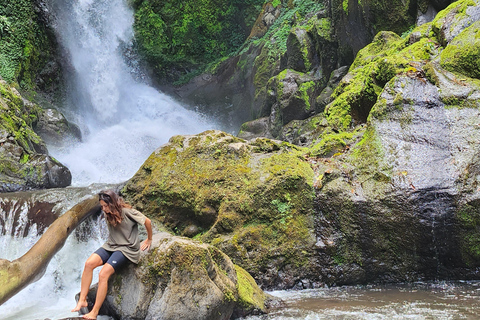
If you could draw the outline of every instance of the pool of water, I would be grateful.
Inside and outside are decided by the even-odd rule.
[[[476,281],[468,282],[442,282],[384,285],[354,286],[348,286],[296,291],[276,291],[268,293],[284,300],[286,306],[272,311],[267,315],[246,317],[245,320],[272,320],[303,319],[307,320],[326,319],[437,319],[445,320],[449,319],[480,319],[480,282]]]

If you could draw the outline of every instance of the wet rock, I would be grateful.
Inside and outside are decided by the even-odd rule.
[[[457,4],[444,11],[436,17],[432,23],[433,25],[433,29],[443,46],[445,46],[453,40],[457,35],[477,21],[480,20],[480,0],[473,0],[471,1],[458,1]]]
[[[78,126],[72,123],[68,122],[62,113],[55,109],[43,109],[39,116],[39,119],[34,128],[37,134],[41,136],[44,141],[49,144],[57,147],[70,146],[81,141],[81,132]]]
[[[271,138],[269,131],[269,118],[267,117],[262,118],[246,122],[242,125],[239,132],[237,136],[242,139],[248,140],[259,137],[266,137]]]
[[[290,33],[287,39],[287,68],[295,70],[301,72],[307,72],[311,70],[312,65],[316,65],[315,60],[314,62],[316,53],[314,43],[310,37],[305,29],[301,28],[294,28]]]
[[[317,96],[321,87],[316,78],[306,74],[287,69],[269,80],[267,91],[269,95],[265,102],[263,110],[270,110],[268,127],[269,126],[268,130],[272,137],[278,138],[283,126],[294,120],[305,119],[316,113],[315,106],[315,98]]]
[[[332,101],[331,96],[334,90],[338,85],[341,79],[347,74],[348,70],[348,66],[343,66],[333,71],[328,82],[327,86],[322,90],[320,94],[316,99],[316,110],[319,114],[324,111],[326,106]]]
[[[269,28],[281,14],[281,6],[274,7],[271,3],[266,3],[263,7],[262,12],[258,16],[256,21],[252,28],[249,38],[262,37],[267,32]]]

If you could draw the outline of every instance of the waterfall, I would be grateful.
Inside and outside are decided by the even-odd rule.
[[[71,170],[73,177],[73,185],[87,185],[93,182],[106,183],[117,183],[129,179],[152,152],[167,141],[172,136],[178,134],[195,134],[217,126],[203,116],[185,108],[173,99],[150,87],[139,69],[132,50],[134,13],[125,0],[50,0],[50,7],[55,19],[53,24],[60,43],[70,63],[67,79],[69,96],[63,111],[68,118],[80,126],[83,136],[83,142],[63,148],[50,147],[50,152]]]

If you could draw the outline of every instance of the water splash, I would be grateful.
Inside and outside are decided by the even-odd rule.
[[[102,219],[91,223],[97,227],[89,229],[88,242],[79,241],[74,235],[68,238],[65,245],[54,257],[48,266],[44,276],[38,281],[30,285],[5,303],[0,306],[0,319],[7,320],[55,319],[76,316],[69,311],[76,305],[74,297],[80,288],[80,278],[84,263],[90,254],[100,246],[106,239],[106,228]],[[32,245],[41,237],[34,232],[25,238],[19,238],[8,235],[0,236],[0,244],[8,243],[8,246],[1,245],[0,250],[0,257],[10,260],[20,257],[29,250]],[[98,269],[94,274],[93,284],[98,281]]]
[[[68,118],[80,125],[84,138],[82,143],[61,149],[50,148],[50,152],[72,171],[74,185],[86,185],[93,182],[106,183],[117,183],[129,179],[152,152],[167,141],[172,136],[178,134],[192,134],[219,127],[210,120],[185,108],[173,99],[155,90],[138,76],[141,72],[134,67],[137,63],[126,57],[132,46],[134,13],[125,0],[69,0],[65,1],[51,0],[51,7],[56,17],[55,26],[59,41],[66,51],[71,63],[71,72],[68,77],[69,85],[69,99],[65,112]]]

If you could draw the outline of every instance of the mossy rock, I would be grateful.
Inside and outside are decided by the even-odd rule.
[[[37,121],[41,109],[36,105],[24,99],[15,88],[9,86],[3,79],[0,83],[0,177],[0,192],[59,187],[65,187],[71,184],[71,174],[69,170],[55,159],[49,156],[45,143],[34,131],[33,127]]]
[[[229,319],[233,313],[246,315],[253,314],[265,313],[267,296],[257,285],[250,275],[243,269],[234,265],[226,255],[213,246],[189,239],[175,236],[165,232],[154,234],[151,248],[149,252],[142,252],[138,266],[131,264],[111,277],[107,297],[100,311],[101,314],[123,319],[213,319],[222,320]],[[89,291],[88,299],[92,306],[95,299],[97,287]]]
[[[399,74],[414,74],[418,72],[423,72],[422,67],[429,61],[437,57],[440,51],[436,38],[430,37],[431,24],[425,24],[413,30],[414,37],[401,37],[392,32],[381,32],[377,34],[371,44],[359,51],[355,60],[351,66],[348,73],[342,80],[331,96],[332,102],[324,108],[330,125],[337,131],[347,130],[356,124],[365,123],[373,106],[386,83]]]
[[[442,52],[440,58],[441,66],[450,71],[460,73],[473,78],[480,79],[480,21],[477,21],[457,35],[446,47]]]
[[[261,282],[268,266],[280,269],[293,265],[303,268],[309,268],[308,256],[312,253],[313,231],[313,172],[301,149],[290,144],[266,139],[256,139],[248,142],[219,131],[208,131],[194,136],[176,136],[150,156],[133,178],[128,181],[122,192],[126,199],[133,203],[146,214],[180,234],[189,226],[196,225],[201,232],[197,237],[218,247],[232,258],[234,262],[245,269]]]
[[[440,12],[439,13],[432,22],[432,29],[435,34],[435,36],[444,47],[466,28],[467,28],[473,23],[477,21],[480,13],[480,7],[479,9],[480,1],[478,0],[459,0],[461,1],[456,1],[451,4],[445,9]]]

